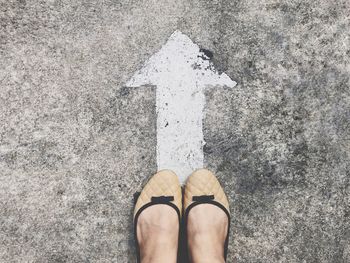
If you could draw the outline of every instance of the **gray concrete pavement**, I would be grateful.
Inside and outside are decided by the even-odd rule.
[[[229,196],[233,212],[229,262],[350,262],[350,155],[350,33],[350,1],[301,1],[297,0],[229,1],[135,1],[58,1],[2,0],[0,6],[0,262],[135,262],[132,232],[132,196],[156,169],[155,143],[156,135],[155,88],[125,88],[124,84],[149,56],[158,50],[174,30],[179,29],[199,45],[214,52],[214,64],[239,84],[231,90],[217,89],[207,91],[204,127],[206,164],[217,174]]]

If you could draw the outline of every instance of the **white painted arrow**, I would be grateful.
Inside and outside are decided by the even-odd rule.
[[[156,85],[157,133],[157,161],[158,169],[171,169],[177,173],[181,182],[184,182],[188,175],[194,170],[198,168],[202,168],[204,160],[203,151],[204,141],[202,128],[203,112],[205,102],[204,89],[211,86],[224,86],[233,87],[237,84],[229,78],[226,74],[219,74],[214,68],[207,51],[202,50],[185,35],[179,31],[175,31],[170,37],[165,45],[147,61],[141,69],[137,71],[133,77],[126,83],[126,87],[136,87],[144,85]]]

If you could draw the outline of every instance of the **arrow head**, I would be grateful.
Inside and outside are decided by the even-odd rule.
[[[146,85],[167,86],[167,82],[172,81],[178,81],[189,85],[194,84],[199,88],[203,88],[207,86],[215,86],[217,85],[231,87],[232,89],[237,83],[224,73],[221,74],[215,69],[213,64],[210,60],[212,56],[211,52],[206,50],[200,49],[198,45],[194,44],[190,38],[179,31],[175,31],[169,38],[167,42],[163,45],[161,49],[146,61],[143,67],[135,73],[131,79],[126,84],[127,87],[136,87]]]

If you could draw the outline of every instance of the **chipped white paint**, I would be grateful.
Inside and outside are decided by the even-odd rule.
[[[157,161],[158,169],[171,169],[177,173],[181,182],[184,182],[188,175],[195,169],[203,167],[203,149],[204,141],[202,128],[203,112],[205,102],[204,89],[211,86],[223,86],[234,87],[236,83],[229,78],[226,74],[219,74],[214,68],[207,55],[185,35],[176,30],[170,37],[165,45],[145,63],[145,65],[127,82],[126,86],[131,87],[135,87],[145,85],[154,85],[157,87],[156,92],[157,124]]]

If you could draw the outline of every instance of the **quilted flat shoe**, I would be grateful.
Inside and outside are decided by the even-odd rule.
[[[228,244],[230,224],[230,218],[229,203],[226,195],[224,191],[219,182],[213,173],[208,170],[204,169],[199,169],[192,173],[187,180],[185,188],[184,199],[184,225],[186,229],[188,215],[192,208],[198,205],[205,204],[210,204],[214,205],[218,207],[224,211],[228,218],[228,230],[225,241],[224,248],[224,256],[225,262],[227,257]],[[187,232],[185,229],[185,233]]]
[[[169,206],[173,208],[177,213],[179,221],[179,230],[180,228],[181,217],[182,207],[182,195],[181,186],[177,176],[175,173],[169,170],[161,170],[151,177],[151,178],[140,193],[136,193],[134,197],[135,206],[134,213],[134,233],[136,245],[137,253],[137,262],[140,262],[140,250],[137,237],[137,225],[138,219],[141,213],[146,209],[154,205],[164,204]]]

